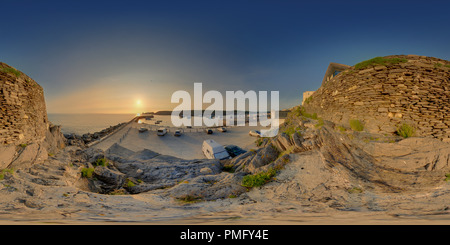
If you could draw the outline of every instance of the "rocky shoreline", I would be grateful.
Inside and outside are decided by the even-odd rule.
[[[186,222],[200,217],[203,222],[228,222],[230,217],[239,217],[234,223],[266,220],[279,223],[315,214],[324,214],[323,218],[316,218],[311,220],[325,222],[344,213],[368,217],[370,223],[382,216],[387,220],[396,220],[400,217],[421,217],[428,215],[447,217],[450,189],[445,177],[450,170],[450,144],[431,138],[375,138],[384,136],[349,130],[343,131],[330,122],[324,121],[322,126],[318,120],[293,116],[292,113],[278,136],[271,139],[261,139],[256,141],[255,149],[229,160],[210,160],[206,159],[186,160],[160,154],[149,149],[135,152],[116,144],[106,151],[93,148],[70,145],[41,163],[19,168],[10,172],[3,172],[0,182],[0,207],[7,213],[0,213],[0,220],[7,220],[13,216],[15,220],[30,221],[49,220],[60,222],[91,222],[95,223],[108,221],[121,222]]]
[[[113,126],[111,126],[100,131],[92,133],[86,133],[82,135],[78,135],[73,133],[69,134],[64,134],[64,136],[67,140],[67,144],[73,146],[87,147],[87,145],[89,145],[99,141],[111,134],[115,132],[122,127],[128,123],[129,122],[124,122]]]

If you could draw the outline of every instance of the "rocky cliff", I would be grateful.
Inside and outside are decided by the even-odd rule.
[[[448,141],[450,136],[450,93],[450,62],[436,58],[412,55],[398,55],[394,56],[379,57],[358,64],[342,72],[321,86],[303,105],[308,113],[317,113],[319,117],[349,127],[349,120],[358,120],[362,122],[366,131],[387,134],[395,133],[400,124],[405,123],[415,128],[417,136],[430,136]]]

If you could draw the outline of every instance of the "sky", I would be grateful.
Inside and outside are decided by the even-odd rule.
[[[399,54],[413,54],[429,56],[450,60],[450,2],[434,0],[422,1],[301,1],[287,0],[267,1],[263,0],[217,1],[176,0],[150,1],[43,0],[37,1],[18,0],[10,1],[0,0],[2,11],[0,18],[2,29],[0,41],[0,61],[9,64],[30,76],[44,88],[48,113],[134,113],[146,111],[171,110],[179,104],[170,103],[174,91],[183,90],[193,93],[194,83],[202,83],[203,91],[216,90],[225,95],[225,91],[279,91],[280,108],[285,109],[301,104],[302,93],[319,88],[325,72],[330,62],[352,65],[374,57]]]

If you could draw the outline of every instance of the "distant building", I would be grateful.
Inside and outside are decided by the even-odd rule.
[[[334,78],[336,75],[345,70],[350,68],[351,66],[346,65],[342,64],[336,63],[331,62],[328,67],[326,71],[325,75],[322,82],[322,86],[327,82]]]
[[[331,62],[328,67],[325,74],[321,85],[324,86],[328,81],[332,80],[335,76],[341,72],[350,68],[351,66],[346,65],[337,63]],[[304,104],[305,100],[311,96],[315,91],[305,91],[303,94],[302,105]]]
[[[305,91],[303,94],[302,106],[304,104],[305,100],[311,96],[315,91]]]

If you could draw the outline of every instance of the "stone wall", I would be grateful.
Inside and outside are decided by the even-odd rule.
[[[0,112],[0,143],[4,145],[7,144],[24,144],[44,139],[48,128],[48,121],[44,96],[43,88],[32,79],[21,72],[5,64],[0,62],[0,103],[1,107]]]
[[[450,62],[436,58],[412,55],[385,56],[385,58],[399,58],[404,60],[398,64],[372,65],[362,69],[357,69],[353,67],[342,72],[319,88],[303,106],[308,113],[316,112],[321,118],[349,127],[349,120],[356,119],[363,122],[367,131],[378,133],[394,133],[400,124],[407,123],[416,128],[416,136],[431,136],[448,141],[450,136]]]

